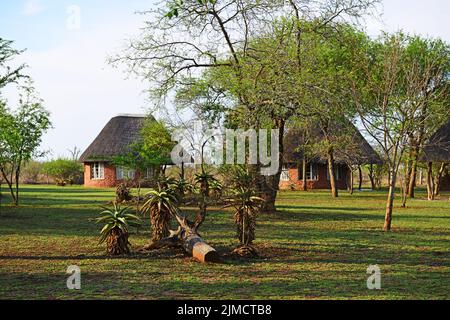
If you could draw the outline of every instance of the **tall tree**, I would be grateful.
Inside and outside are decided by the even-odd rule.
[[[22,91],[19,101],[19,105],[16,111],[12,112],[7,108],[5,104],[0,105],[0,171],[10,190],[14,205],[19,205],[19,180],[23,164],[32,159],[32,157],[41,155],[37,150],[41,142],[42,136],[51,126],[49,117],[49,113],[42,105],[42,101],[37,98],[31,85],[22,87]]]
[[[419,57],[409,54],[410,48],[415,45],[413,38],[400,33],[392,35],[384,34],[377,42],[359,37],[353,46],[353,56],[351,60],[354,64],[354,71],[349,74],[352,78],[351,92],[356,103],[361,122],[367,134],[378,143],[389,168],[389,189],[386,206],[384,230],[391,231],[392,215],[399,168],[408,149],[410,134],[418,130],[421,125],[430,118],[429,114],[425,115],[421,112],[424,104],[441,103],[447,99],[446,90],[439,93],[431,100],[429,96],[423,94],[423,86],[427,86],[428,72],[420,67]],[[430,66],[440,63],[440,59],[430,59]]]
[[[255,98],[254,91],[248,89],[258,75],[253,74],[251,83],[246,83],[244,61],[249,59],[255,51],[250,44],[253,38],[267,34],[276,18],[284,17],[290,20],[298,21],[298,25],[292,24],[293,28],[284,30],[295,36],[293,62],[297,71],[301,69],[302,61],[301,57],[303,44],[301,19],[308,17],[317,21],[314,32],[320,32],[322,28],[339,19],[358,18],[372,9],[380,1],[374,0],[322,0],[315,2],[298,0],[284,1],[262,0],[188,0],[186,1],[168,1],[169,7],[159,7],[149,12],[152,16],[140,38],[132,41],[128,51],[117,58],[112,59],[112,63],[121,61],[128,64],[133,71],[151,81],[153,85],[152,93],[159,97],[167,97],[172,90],[202,75],[201,70],[219,68],[224,69],[237,80],[233,93],[239,106],[235,111],[241,111],[245,114],[255,114],[260,111],[264,111],[264,118],[271,120],[270,126],[280,131],[280,160],[283,155],[283,147],[282,143],[286,124],[293,114],[292,110],[296,104],[278,96],[282,91],[269,90],[273,94],[270,101]],[[274,211],[275,201],[282,168],[280,162],[277,174],[260,180],[265,202],[264,211]],[[269,76],[281,77],[263,66],[259,65],[260,69],[269,72]],[[258,129],[261,123],[257,119],[249,127]],[[276,63],[276,55],[270,53],[266,57],[271,57],[270,64]],[[264,105],[254,104],[263,100]]]
[[[416,184],[417,168],[419,160],[423,152],[423,148],[425,143],[430,137],[443,123],[447,118],[450,112],[448,106],[448,80],[450,68],[450,48],[448,44],[440,39],[428,39],[416,36],[410,38],[405,54],[408,61],[417,73],[421,75],[420,79],[416,80],[411,90],[417,95],[416,99],[420,104],[417,117],[419,122],[415,130],[409,133],[409,143],[407,161],[406,183],[407,193],[409,197],[414,198],[414,189]]]

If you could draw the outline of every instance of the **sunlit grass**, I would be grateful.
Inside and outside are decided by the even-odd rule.
[[[104,256],[105,248],[98,245],[98,226],[89,220],[97,215],[99,208],[114,197],[113,189],[87,189],[80,187],[22,186],[22,205],[18,208],[11,207],[5,198],[0,211],[0,298],[37,299],[161,299],[192,298],[215,299],[229,298],[236,299],[450,299],[450,204],[447,192],[436,202],[426,202],[423,191],[418,191],[418,198],[408,202],[408,209],[395,208],[392,233],[382,233],[385,192],[357,192],[352,196],[342,191],[340,199],[333,200],[327,191],[306,192],[281,192],[277,203],[279,214],[258,216],[256,245],[262,258],[243,262],[229,260],[222,264],[201,265],[178,251],[165,250],[147,255],[135,255],[125,258],[109,258]],[[232,213],[218,208],[212,208],[201,231],[202,236],[221,253],[229,252],[236,243]],[[82,290],[72,292],[66,288],[66,267],[74,264],[80,266],[82,274]],[[366,286],[366,268],[372,264],[380,265],[382,275],[382,290],[369,291]],[[135,230],[129,239],[135,248],[144,245],[150,237],[148,223],[137,235]]]

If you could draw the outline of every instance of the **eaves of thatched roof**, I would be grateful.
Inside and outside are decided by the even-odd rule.
[[[432,162],[450,162],[450,117],[446,123],[433,134],[428,141],[424,149],[424,160]]]
[[[356,165],[371,164],[380,164],[383,162],[377,153],[362,135],[358,129],[350,122],[348,121],[347,134],[351,134],[349,146],[346,151],[346,147],[334,151],[334,158],[337,164],[352,164]],[[295,128],[291,128],[287,133],[284,142],[285,151],[284,162],[291,163],[302,161],[303,157],[302,145],[304,144],[305,136],[304,132]],[[315,128],[308,134],[317,142],[325,138],[319,128]],[[308,155],[308,161],[322,163],[326,163],[327,159],[324,155]],[[343,130],[340,125],[335,125],[334,131]]]
[[[95,139],[80,157],[80,162],[108,161],[115,156],[123,155],[130,151],[130,147],[132,144],[140,139],[140,131],[146,120],[150,119],[154,120],[154,118],[137,115],[120,115],[111,119],[106,125]]]

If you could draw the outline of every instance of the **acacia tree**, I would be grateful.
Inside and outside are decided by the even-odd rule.
[[[14,205],[19,205],[19,180],[23,164],[32,159],[33,156],[42,156],[37,150],[41,142],[42,135],[50,128],[51,124],[49,118],[50,114],[42,105],[42,101],[35,96],[34,89],[30,86],[22,87],[23,92],[20,96],[18,108],[14,113],[7,109],[5,105],[0,106],[0,171],[10,190]]]
[[[28,77],[21,72],[26,68],[26,64],[22,64],[15,68],[10,66],[9,62],[22,53],[25,50],[17,50],[12,47],[13,41],[4,39],[0,37],[0,98],[1,100],[1,90],[9,84],[13,83],[17,83],[20,79]],[[0,122],[7,120],[1,118],[5,113],[5,107],[6,102],[0,100]],[[0,161],[2,161],[1,155],[4,150],[2,151],[5,147],[0,139]],[[0,176],[0,203],[1,201],[1,187],[2,179]]]
[[[252,74],[252,82],[246,82],[251,76],[245,72],[246,66],[242,63],[250,58],[255,51],[251,44],[253,38],[269,33],[276,18],[283,17],[297,22],[285,31],[294,36],[292,55],[295,59],[287,66],[294,66],[294,70],[298,71],[302,69],[302,54],[303,34],[302,19],[315,19],[316,25],[312,32],[320,32],[321,28],[339,19],[346,18],[359,18],[377,4],[378,0],[322,0],[314,2],[299,0],[282,1],[264,0],[187,0],[163,2],[161,6],[148,12],[152,15],[139,39],[133,40],[124,54],[112,59],[112,63],[121,62],[127,63],[132,71],[142,76],[153,84],[152,92],[157,98],[166,97],[179,86],[188,84],[202,75],[202,71],[220,68],[233,76],[237,84],[233,89],[233,98],[237,99],[232,112],[241,113],[240,119],[246,119],[245,115],[262,115],[263,119],[247,118],[248,127],[259,129],[261,125],[270,120],[270,126],[280,131],[280,160],[284,154],[282,144],[286,124],[294,114],[294,110],[300,105],[298,101],[287,100],[279,95],[282,91],[268,90],[272,95],[269,101],[255,97],[254,91],[249,89],[249,84],[254,83],[255,74]],[[281,161],[276,175],[262,178],[260,183],[262,195],[265,200],[264,211],[273,211],[282,168]],[[270,64],[276,63],[277,56],[269,53],[266,57],[271,57]],[[260,69],[267,71],[269,68],[259,65]],[[280,79],[280,74],[271,74]],[[280,52],[281,46],[275,52]],[[169,12],[166,6],[169,3]]]
[[[431,83],[427,84],[428,74],[421,68],[415,58],[408,54],[408,50],[413,42],[412,38],[400,33],[391,35],[386,34],[375,42],[363,37],[355,37],[355,43],[351,47],[353,51],[352,55],[353,68],[350,90],[356,103],[361,122],[367,134],[378,143],[389,168],[389,189],[386,206],[384,230],[389,231],[391,227],[393,207],[399,169],[409,145],[410,132],[415,132],[420,125],[430,117],[420,112],[425,103],[436,102],[446,98],[446,94],[440,93],[431,100],[429,96],[422,94],[424,86],[428,87]],[[430,59],[430,66],[439,63],[440,59]]]
[[[10,66],[9,63],[12,60],[17,56],[24,52],[24,50],[19,50],[12,48],[13,41],[4,39],[0,37],[0,90],[7,85],[12,83],[16,83],[23,78],[27,78],[27,76],[23,74],[23,70],[27,67],[26,64],[22,64],[15,68]]]
[[[423,153],[424,144],[430,137],[443,123],[448,117],[450,113],[448,106],[448,79],[450,68],[450,57],[449,59],[450,48],[448,44],[440,39],[428,39],[415,36],[410,38],[405,54],[409,63],[414,66],[415,72],[421,75],[420,80],[416,81],[414,90],[420,100],[421,106],[417,111],[418,113],[417,118],[419,122],[415,130],[409,133],[409,143],[406,162],[406,175],[405,177],[406,193],[409,197],[414,198],[414,190],[416,183],[417,169],[419,160]]]

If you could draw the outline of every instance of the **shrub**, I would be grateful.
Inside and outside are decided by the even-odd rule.
[[[35,184],[39,183],[41,174],[43,173],[43,163],[42,163],[38,161],[31,161],[27,162],[22,170],[22,182],[26,184]]]
[[[80,181],[83,174],[83,166],[75,160],[70,160],[61,158],[59,159],[53,160],[45,163],[43,167],[43,171],[47,174],[53,178],[58,186],[64,186],[67,184],[73,185],[76,181]]]

